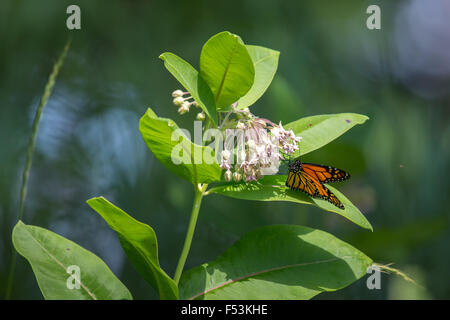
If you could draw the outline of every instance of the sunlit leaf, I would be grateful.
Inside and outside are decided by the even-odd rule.
[[[249,91],[253,84],[255,73],[253,62],[246,47],[239,37],[229,32],[222,32],[210,38],[203,47],[200,58],[200,75],[207,83],[211,89],[215,98],[216,106],[218,110],[225,110],[233,103],[237,101]]]
[[[221,170],[215,157],[214,152],[210,147],[199,146],[191,142],[182,132],[178,135],[173,133],[179,128],[173,120],[159,117],[149,108],[144,116],[140,119],[140,131],[147,145],[157,159],[173,173],[193,183],[208,183],[216,181],[220,181]]]
[[[180,298],[185,299],[220,299],[224,300],[243,299],[309,299],[322,292],[338,290],[347,286],[364,276],[368,267],[372,264],[372,260],[357,249],[326,232],[302,226],[290,225],[274,225],[260,228],[247,234],[229,248],[216,260],[202,265],[186,272],[182,277],[180,284]]]
[[[136,220],[120,209],[102,197],[89,199],[87,202],[108,224],[113,230],[117,232],[120,242],[129,259],[141,275],[158,293],[161,299],[178,299],[178,289],[175,283],[160,267],[158,256],[158,248],[156,235],[153,229],[149,226]]]
[[[255,72],[254,82],[251,88],[243,97],[239,99],[237,107],[238,109],[242,109],[255,103],[264,93],[270,85],[278,67],[279,52],[264,47],[251,45],[245,45],[253,61]]]
[[[217,115],[214,97],[206,82],[200,77],[197,70],[184,60],[172,53],[167,52],[160,55],[160,57],[164,62],[164,64],[167,69],[182,85],[189,93],[214,123],[214,125],[217,125]]]
[[[130,292],[101,259],[91,252],[71,241],[46,229],[35,226],[27,225],[19,221],[13,229],[12,239],[15,249],[25,258],[29,261],[34,273],[41,291],[45,299],[72,300],[89,300],[132,299]],[[80,273],[79,282],[74,279],[68,271],[72,272],[69,267],[79,268]],[[79,284],[79,289],[74,285]],[[71,285],[67,285],[68,281]]]
[[[317,115],[316,116],[306,117],[284,125],[284,129],[292,129],[297,136],[301,136],[302,140],[299,144],[300,150],[296,152],[295,156],[303,155],[320,148],[334,140],[353,127],[358,124],[362,124],[369,119],[367,116],[353,113],[341,113],[339,114]]]
[[[286,201],[314,205],[324,210],[336,213],[344,217],[358,225],[369,230],[373,230],[371,225],[362,213],[341,193],[330,185],[326,185],[338,198],[343,204],[346,209],[341,209],[326,201],[318,198],[312,198],[299,191],[291,190],[285,186],[287,175],[274,175],[272,176],[266,176],[258,181],[249,183],[244,182],[223,184],[213,187],[209,191],[209,193],[215,193],[238,199],[261,201]]]

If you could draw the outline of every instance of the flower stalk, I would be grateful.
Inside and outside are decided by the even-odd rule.
[[[202,200],[203,196],[205,195],[205,191],[207,187],[207,183],[203,185],[198,185],[195,189],[194,203],[193,204],[191,215],[187,231],[183,248],[178,262],[174,276],[174,280],[177,286],[181,277],[186,260],[189,253],[197,221]]]

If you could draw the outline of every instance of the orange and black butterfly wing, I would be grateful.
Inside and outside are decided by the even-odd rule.
[[[301,171],[296,172],[294,171],[290,171],[286,182],[286,186],[293,190],[299,190],[312,197],[316,196],[318,193],[318,191],[316,187],[309,177],[308,177]]]
[[[294,184],[295,178],[296,173],[292,171],[289,171],[288,176],[286,182],[286,186],[292,189],[294,188]]]
[[[346,180],[350,178],[350,175],[346,172],[340,169],[329,166],[307,163],[302,163],[302,170],[315,179],[322,183],[326,183]]]
[[[346,208],[341,202],[329,189],[316,179],[312,177],[307,173],[303,171],[290,171],[286,182],[286,186],[293,190],[298,190],[303,192],[309,196],[323,199],[342,209]]]
[[[341,170],[334,168],[330,168],[337,171],[330,172],[329,168],[325,166],[320,166],[311,164],[307,164],[305,171],[305,164],[303,164],[297,160],[290,166],[290,168],[286,182],[286,186],[293,190],[299,190],[312,197],[321,198],[344,210],[344,206],[341,202],[321,181],[321,179],[325,181],[332,181],[330,179],[336,179],[339,178],[343,180],[348,179],[349,175]],[[334,173],[342,173],[342,177],[337,176],[336,178],[332,175]],[[320,170],[313,171],[314,165],[325,170]],[[314,172],[328,172],[328,174],[323,173],[317,174]],[[327,177],[331,174],[331,178],[327,178]]]
[[[318,192],[317,197],[321,198],[329,202],[337,207],[341,209],[345,209],[344,205],[342,203],[326,186],[319,182],[318,182],[314,179],[311,180],[315,180],[315,184],[317,188]]]

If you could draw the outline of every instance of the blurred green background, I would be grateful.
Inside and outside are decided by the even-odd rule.
[[[366,216],[375,228],[373,233],[362,229],[339,216],[309,206],[277,202],[267,203],[244,201],[213,195],[204,199],[196,232],[186,268],[192,267],[215,258],[242,235],[259,226],[274,224],[300,224],[325,230],[352,244],[379,263],[392,263],[424,286],[416,287],[395,276],[382,274],[382,290],[367,290],[365,278],[338,292],[322,294],[314,299],[450,299],[449,165],[450,145],[450,2],[444,0],[428,1],[312,1],[63,1],[1,0],[0,9],[0,297],[4,297],[9,264],[12,254],[10,235],[17,218],[20,185],[32,120],[49,74],[69,35],[73,37],[72,45],[41,121],[30,179],[24,218],[25,223],[45,227],[74,241],[100,256],[138,299],[154,299],[157,295],[128,262],[113,231],[85,202],[90,197],[103,195],[137,219],[152,226],[158,237],[161,266],[172,276],[181,250],[193,200],[193,190],[189,183],[169,173],[148,150],[138,131],[138,121],[149,105],[161,116],[174,118],[180,127],[191,128],[196,112],[180,117],[171,102],[171,92],[180,87],[158,58],[162,52],[171,51],[198,67],[201,46],[210,36],[225,30],[238,34],[246,43],[264,46],[281,51],[278,73],[267,92],[251,109],[255,115],[286,123],[305,116],[328,113],[353,112],[369,115],[370,120],[321,149],[305,156],[305,160],[332,165],[351,172],[352,179],[337,186]],[[43,299],[29,265],[19,256],[12,297],[18,299]],[[81,7],[81,30],[69,32],[66,27],[66,7],[75,3]],[[382,30],[368,30],[366,9],[372,3],[381,7]]]

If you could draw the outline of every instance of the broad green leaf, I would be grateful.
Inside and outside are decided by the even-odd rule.
[[[341,113],[339,114],[319,115],[303,118],[285,125],[285,129],[292,129],[297,136],[301,136],[302,139],[299,143],[300,150],[296,152],[295,157],[306,154],[320,148],[334,140],[357,124],[362,124],[369,119],[367,116],[353,113]]]
[[[35,226],[26,225],[20,220],[13,229],[12,238],[13,244],[18,253],[28,260],[36,277],[39,287],[45,299],[54,300],[109,300],[132,299],[130,292],[101,259],[91,252],[71,241],[46,229]],[[74,268],[73,266],[79,267],[80,273],[78,290],[75,286],[69,289],[68,283],[76,286],[78,282],[71,276],[73,272],[69,267]]]
[[[358,208],[351,203],[345,196],[336,189],[329,185],[327,186],[343,204],[346,209],[341,209],[322,199],[310,197],[299,191],[291,190],[285,186],[287,175],[274,175],[272,176],[266,176],[257,182],[245,183],[246,182],[222,184],[211,188],[207,193],[215,193],[239,199],[259,201],[286,201],[314,205],[324,210],[336,213],[344,217],[362,227],[373,231],[372,226]]]
[[[200,75],[207,83],[211,89],[215,99],[216,106],[218,110],[226,110],[233,103],[237,101],[249,91],[252,86],[254,81],[255,71],[252,60],[246,47],[239,37],[229,32],[222,32],[210,38],[205,44],[202,49],[200,59]]]
[[[178,80],[210,118],[216,127],[217,125],[217,112],[214,97],[206,82],[200,77],[198,71],[185,61],[171,52],[167,52],[160,55],[160,59],[164,60],[164,65],[169,72]]]
[[[185,299],[218,299],[227,300],[240,299],[244,300],[309,299],[322,292],[338,290],[347,286],[364,276],[368,267],[372,264],[372,260],[357,249],[326,232],[302,226],[290,225],[276,225],[259,228],[245,235],[222,254],[217,260],[207,263],[188,271],[182,276],[180,284],[180,298]]]
[[[175,283],[161,268],[159,264],[157,239],[154,230],[149,226],[136,220],[101,196],[86,201],[108,224],[113,230],[117,232],[120,242],[125,252],[132,263],[143,278],[159,293],[160,299],[178,299],[178,289]]]
[[[254,104],[264,93],[267,89],[272,81],[278,67],[279,51],[272,50],[264,47],[249,45],[245,45],[252,59],[255,71],[254,83],[251,88],[243,97],[239,99],[237,107],[238,109],[242,109]]]
[[[181,132],[173,120],[164,118],[160,118],[149,108],[144,116],[140,119],[140,131],[147,145],[157,159],[173,173],[195,184],[202,183],[208,183],[216,181],[220,181],[221,171],[213,150],[209,147],[200,146],[193,143]]]

